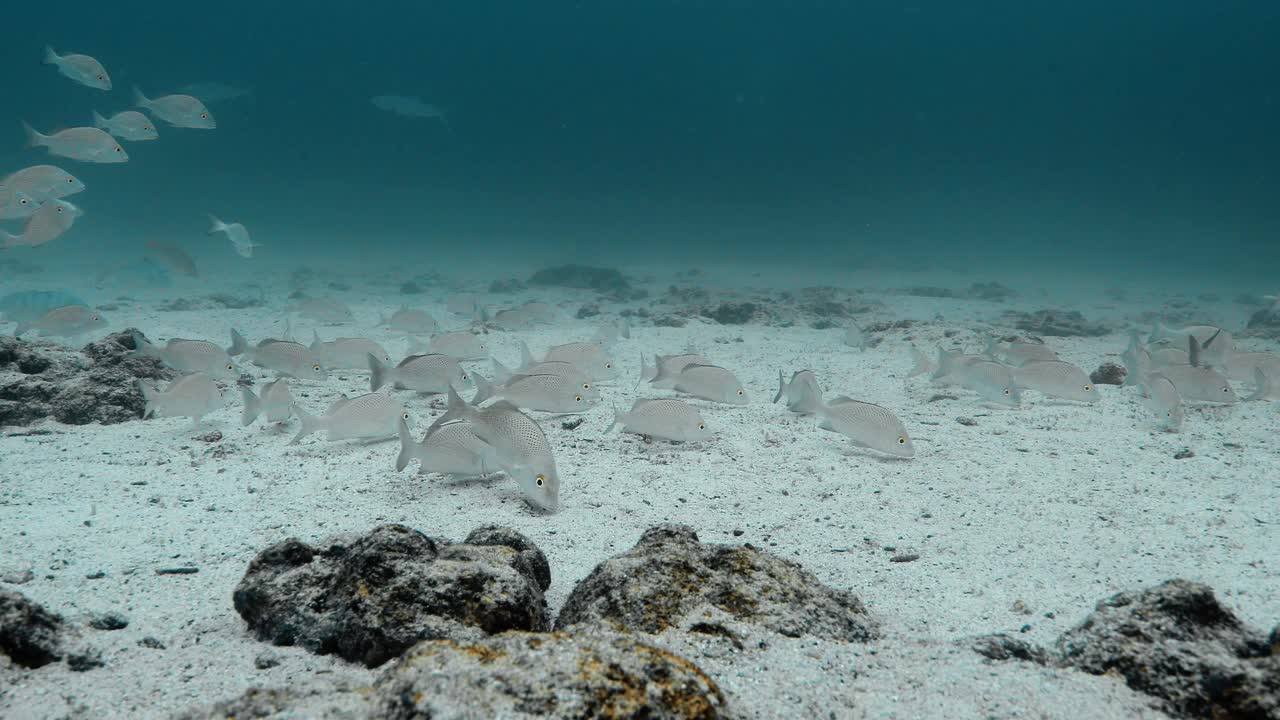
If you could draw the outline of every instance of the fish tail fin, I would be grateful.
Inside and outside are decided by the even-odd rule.
[[[370,353],[367,357],[369,365],[370,375],[370,392],[375,392],[388,382],[388,368],[377,357]]]
[[[301,439],[321,429],[322,427],[322,418],[312,415],[296,404],[290,406],[293,412],[300,420],[301,426],[297,433],[289,444],[294,445],[299,443]]]
[[[468,405],[458,394],[456,390],[450,385],[447,392],[448,398],[447,411],[436,420],[436,424],[442,424],[457,419],[465,417]]]
[[[151,101],[147,98],[137,86],[133,86],[132,91],[132,96],[135,106],[146,108],[150,105]]]
[[[785,382],[782,369],[778,369],[778,375],[779,387],[774,399],[773,402],[775,404],[783,397],[785,389]]]
[[[821,415],[826,406],[823,401],[820,393],[816,396],[806,387],[803,397],[798,400],[791,409],[795,412],[807,415]]]
[[[233,356],[241,355],[249,350],[249,345],[245,339],[235,328],[230,329],[231,339],[231,345],[227,350],[228,355]]]
[[[243,409],[241,419],[242,426],[248,426],[254,422],[261,412],[261,400],[251,388],[240,387],[243,403]]]
[[[612,431],[614,427],[620,424],[623,424],[623,413],[619,411],[616,403],[613,403],[613,422],[606,428],[605,433]]]
[[[37,131],[29,124],[25,122],[22,123],[25,135],[25,148],[34,148],[46,145],[47,137]]]
[[[644,353],[640,352],[640,369],[639,376],[633,388],[634,391],[645,378],[646,373],[649,369],[645,361]]]
[[[0,230],[0,249],[9,249],[22,244],[20,236],[14,235],[5,231]]]
[[[227,230],[226,224],[214,215],[210,214],[208,215],[209,223],[209,227],[207,234],[211,235],[219,232],[223,232]]]
[[[932,378],[937,379],[945,376],[951,371],[954,361],[951,355],[942,347],[938,345],[936,364],[929,366],[933,371]]]
[[[1270,393],[1270,380],[1260,367],[1254,367],[1254,376],[1256,387],[1253,393],[1244,399],[1247,402],[1265,399]]]
[[[154,345],[150,343],[142,333],[136,329],[130,329],[131,336],[135,349],[128,354],[128,357],[144,357],[157,355],[156,349]]]
[[[995,360],[999,339],[995,337],[989,338],[982,354]]]
[[[1188,346],[1189,364],[1193,367],[1203,367],[1203,349],[1201,345],[1195,337],[1189,334],[1188,337]]]
[[[61,59],[50,45],[46,45],[44,49],[43,64],[56,64]]]
[[[107,119],[95,110],[91,111],[93,126],[100,129],[105,129],[107,126]]]
[[[929,372],[934,369],[933,364],[926,355],[915,347],[911,345],[910,350],[913,360],[913,367],[906,377],[914,377]]]
[[[142,417],[144,419],[153,416],[157,408],[158,394],[157,389],[140,381],[138,381],[138,387],[144,399],[144,409]]]
[[[521,366],[524,368],[528,368],[536,364],[537,362],[533,357],[527,342],[520,340],[521,354]]]
[[[674,363],[663,363],[664,356],[655,355],[655,374],[650,381],[651,385],[661,382],[669,381],[679,375],[679,371],[673,369]]]
[[[512,371],[495,358],[490,358],[494,373],[494,382],[500,384],[504,384],[514,375]]]
[[[470,404],[478,406],[481,403],[493,397],[496,389],[494,385],[478,373],[473,372],[472,377],[475,383],[477,390]]]
[[[400,451],[397,457],[395,466],[397,472],[402,471],[417,454],[415,451],[415,444],[410,432],[407,422],[401,417],[398,424],[398,432],[400,443]]]

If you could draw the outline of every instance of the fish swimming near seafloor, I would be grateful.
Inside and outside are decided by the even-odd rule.
[[[21,234],[16,236],[5,232],[0,232],[0,239],[4,248],[23,246],[37,247],[48,243],[60,237],[69,230],[83,213],[76,205],[61,199],[52,199],[42,204],[27,218]]]
[[[283,422],[291,418],[294,401],[287,378],[280,378],[264,384],[260,393],[255,393],[251,388],[240,386],[243,403],[241,422],[242,426],[250,426],[260,415],[270,422]]]
[[[1076,366],[1060,360],[1030,360],[1010,372],[1016,387],[1034,390],[1050,397],[1091,403],[1100,401],[1101,397],[1097,389],[1085,372]]]
[[[571,363],[594,380],[607,380],[617,376],[617,370],[613,360],[600,345],[588,342],[578,342],[554,346],[548,349],[541,362],[560,361]],[[527,345],[522,340],[522,373],[539,362],[534,358]]]
[[[158,133],[149,118],[140,112],[136,111],[123,111],[109,118],[104,117],[94,110],[92,114],[93,126],[106,131],[114,137],[125,140],[138,142],[158,139]]]
[[[43,147],[52,155],[85,162],[110,164],[127,162],[129,158],[128,154],[115,138],[103,130],[93,127],[78,127],[62,130],[45,135],[24,123],[28,148]]]
[[[585,412],[600,402],[600,393],[595,387],[584,388],[572,380],[559,375],[547,374],[518,374],[510,377],[500,384],[493,384],[478,374],[473,375],[478,391],[471,404],[478,405],[492,398],[504,400],[523,410],[533,410],[556,413],[576,413]]]
[[[385,326],[392,330],[409,334],[430,334],[436,331],[438,326],[434,318],[422,310],[403,306],[392,313],[390,317],[380,315],[379,326]]]
[[[369,367],[368,356],[372,355],[384,363],[391,363],[389,354],[375,341],[365,338],[350,338],[342,337],[326,342],[321,340],[317,332],[313,330],[314,339],[310,348],[320,359],[326,369],[365,370]]]
[[[11,293],[0,298],[0,314],[6,322],[15,322],[30,321],[39,318],[55,308],[67,306],[84,306],[85,302],[80,297],[63,290],[31,290]]]
[[[235,380],[239,378],[239,372],[227,352],[222,348],[208,341],[176,338],[169,339],[164,347],[153,345],[138,330],[132,330],[132,337],[136,349],[130,353],[130,357],[151,357],[159,359],[164,365],[184,373],[199,372],[216,379]]]
[[[194,259],[183,249],[176,245],[161,242],[151,239],[146,242],[146,257],[162,265],[174,273],[190,277],[197,277],[199,273]]]
[[[659,375],[655,377],[655,384],[664,381],[672,381],[674,390],[703,399],[734,405],[746,405],[750,401],[741,383],[732,372],[722,367],[712,365],[692,364],[684,367],[676,373],[660,369]]]
[[[7,192],[23,192],[38,202],[61,198],[83,191],[86,187],[79,178],[54,165],[43,164],[28,167],[14,172],[0,180],[0,194]]]
[[[262,246],[257,243],[253,242],[247,229],[241,223],[226,223],[210,213],[207,234],[211,235],[221,233],[231,242],[237,255],[246,258],[251,258],[255,249]]]
[[[289,444],[297,444],[305,437],[316,432],[325,431],[329,441],[376,438],[396,435],[400,421],[408,421],[410,414],[406,406],[385,393],[372,392],[352,398],[341,398],[331,405],[327,413],[321,416],[312,415],[295,403],[292,409],[302,425]]]
[[[395,389],[408,389],[426,393],[441,394],[453,388],[464,388],[470,381],[470,376],[462,368],[457,360],[451,356],[435,353],[407,357],[394,367],[369,354],[366,358],[370,372],[370,391],[375,391],[387,384],[392,384]]]
[[[902,423],[893,412],[881,406],[852,399],[846,396],[840,396],[816,409],[820,428],[846,436],[856,446],[869,448],[898,457],[911,458],[915,455],[914,446]]]
[[[144,419],[158,414],[168,417],[189,417],[193,419],[193,426],[198,426],[204,415],[222,408],[224,404],[220,389],[212,379],[202,373],[192,373],[178,378],[162,391],[139,380],[138,385],[145,399]]]
[[[87,87],[107,91],[112,90],[112,82],[106,70],[98,60],[90,56],[82,54],[69,54],[59,55],[52,47],[46,46],[43,60],[44,64],[55,66],[59,73]]]
[[[284,375],[311,380],[322,380],[328,377],[318,356],[307,347],[295,342],[275,339],[264,339],[252,347],[234,327],[231,331],[232,342],[226,353],[233,357],[243,355],[254,365],[275,371]]]
[[[637,399],[629,412],[620,412],[615,405],[613,422],[604,432],[608,432],[617,426],[623,431],[678,442],[694,442],[709,438],[713,433],[708,428],[698,409],[679,399],[661,398],[657,399]]]
[[[1184,410],[1181,397],[1177,389],[1171,380],[1160,372],[1152,372],[1141,385],[1146,396],[1142,404],[1155,416],[1163,428],[1171,432],[1176,432],[1180,431],[1184,421]]]
[[[780,368],[778,373],[779,383],[779,389],[773,401],[775,404],[785,398],[788,409],[801,414],[815,414],[821,409],[823,392],[812,370],[803,370],[795,372],[789,381],[784,380],[783,373]]]
[[[406,421],[400,421],[399,428],[401,449],[396,462],[396,470],[401,471],[413,460],[419,460],[418,474],[433,472],[456,478],[485,477],[500,470],[495,449],[476,435],[471,422],[464,420],[455,420],[445,423],[437,422],[430,426],[421,441],[415,442],[411,435]]]
[[[1170,380],[1184,401],[1230,404],[1238,403],[1239,399],[1227,378],[1206,364],[1203,357],[1201,344],[1194,335],[1190,334],[1186,337],[1190,365],[1172,365],[1162,368],[1159,372]]]
[[[84,305],[70,305],[52,309],[38,318],[27,321],[20,321],[14,332],[15,337],[33,330],[41,337],[58,336],[76,338],[82,335],[107,326],[107,321],[100,313]]]

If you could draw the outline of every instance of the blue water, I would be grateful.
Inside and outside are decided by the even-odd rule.
[[[962,261],[967,267],[1084,272],[1272,285],[1280,264],[1280,140],[1274,69],[1280,66],[1280,4],[1272,2],[888,2],[480,2],[463,3],[209,3],[187,6],[140,3],[14,3],[0,32],[5,101],[0,106],[0,166],[5,173],[46,159],[43,151],[22,150],[21,119],[42,129],[88,123],[89,113],[125,110],[133,84],[154,95],[191,82],[216,81],[254,89],[252,96],[211,106],[220,126],[213,133],[162,127],[159,142],[128,145],[132,160],[124,167],[57,161],[85,179],[90,190],[74,199],[88,214],[43,259],[99,253],[134,261],[145,236],[201,245],[206,211],[246,223],[275,259],[360,256],[424,262],[462,256],[551,261],[707,263],[730,255],[747,262],[932,268]],[[39,63],[45,44],[98,57],[114,77],[110,94],[81,87]],[[452,128],[381,112],[368,102],[376,94],[416,95],[447,110]]]

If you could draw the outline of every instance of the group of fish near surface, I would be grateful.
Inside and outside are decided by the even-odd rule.
[[[41,246],[64,235],[84,212],[63,198],[85,190],[84,184],[73,175],[54,165],[37,165],[20,170],[0,179],[0,220],[25,220],[21,232],[16,234],[0,230],[0,247]],[[24,123],[28,147],[44,147],[53,156],[89,163],[124,163],[130,159],[120,141],[141,142],[156,140],[159,135],[151,119],[140,110],[124,110],[107,118],[91,109],[92,125],[68,128],[45,135]],[[216,121],[202,101],[193,95],[174,93],[151,99],[134,87],[133,104],[174,128],[215,129]],[[60,54],[46,47],[44,62],[57,68],[59,73],[84,86],[105,91],[113,89],[110,76],[98,59],[82,54]],[[255,246],[244,227],[236,223],[225,223],[211,215],[209,234],[223,233],[232,244],[234,251],[243,257],[251,257]]]

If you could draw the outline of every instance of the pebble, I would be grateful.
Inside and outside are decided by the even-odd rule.
[[[1173,458],[1178,460],[1191,458],[1195,456],[1195,454],[1192,450],[1188,449],[1184,449],[1174,454]]]
[[[93,616],[89,621],[89,626],[95,629],[107,631],[112,631],[126,628],[129,624],[129,620],[124,616],[118,613],[112,612]]]
[[[964,416],[956,417],[956,422],[962,425],[967,426],[975,426],[978,424],[976,420],[972,418]]]

